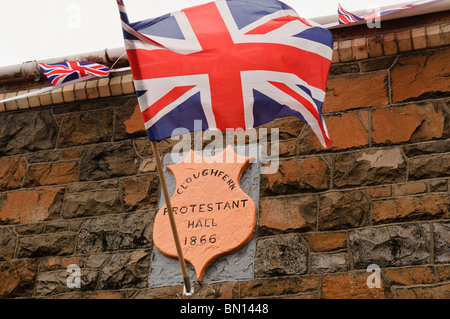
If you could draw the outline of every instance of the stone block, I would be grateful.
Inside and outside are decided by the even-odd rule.
[[[61,209],[64,190],[63,188],[45,188],[38,190],[24,190],[7,193],[3,204],[0,208],[0,221],[3,223],[20,223],[18,224],[32,223],[59,216],[60,211]]]
[[[19,188],[22,184],[23,179],[25,175],[26,166],[27,166],[25,159],[22,157],[8,157],[4,158],[0,158],[0,191],[9,190]]]
[[[134,175],[137,173],[139,166],[139,161],[131,142],[126,142],[124,143],[115,143],[96,145],[87,147],[80,161],[80,180],[84,181],[89,180],[93,180],[106,179],[121,176]]]
[[[14,259],[16,245],[17,237],[12,227],[1,227],[0,230],[0,262]]]
[[[160,187],[159,178],[157,174],[142,176],[131,178],[121,179],[121,188],[123,196],[123,200],[124,206],[126,211],[134,211],[156,209],[158,203],[160,192],[159,193]]]
[[[329,78],[327,84],[327,92],[322,112],[326,113],[331,112],[338,112],[356,108],[361,108],[385,105],[389,103],[387,84],[387,71],[380,71],[366,74],[352,74]]]
[[[367,196],[361,190],[353,190],[355,191],[339,192],[332,192],[322,195],[319,199],[320,203],[318,217],[318,226],[319,230],[331,230],[352,228],[366,226],[369,224],[370,202]]]
[[[349,273],[324,276],[321,287],[321,295],[323,299],[386,299],[384,284],[382,280],[380,289],[372,289],[367,286],[367,279],[370,274],[363,272],[358,272],[356,273]]]
[[[396,55],[398,52],[398,48],[397,41],[395,35],[395,33],[387,33],[389,34],[382,35],[383,43],[384,54],[387,56],[392,55]]]
[[[281,195],[305,192],[313,192],[328,189],[330,181],[330,173],[327,165],[320,157],[307,157],[309,158],[292,159],[280,162],[279,169],[276,173],[262,176],[262,185],[261,183],[262,192],[267,195]]]
[[[354,187],[385,184],[402,182],[406,181],[406,162],[403,156],[400,148],[389,148],[385,149],[362,151],[335,155],[334,166],[335,164],[334,175],[334,185],[339,188],[344,187]]]
[[[353,39],[352,49],[354,57],[354,60],[358,60],[367,59],[368,57],[367,40],[364,36],[363,38],[359,38]]]
[[[437,222],[433,224],[434,242],[434,255],[436,263],[450,263],[450,248],[449,244],[450,240],[450,222]],[[448,203],[447,210],[448,210],[450,206]]]
[[[138,213],[104,216],[86,219],[82,226],[78,235],[77,246],[77,252],[82,254],[100,252],[130,249],[136,249],[150,247],[152,242],[153,214],[146,212]]]
[[[75,250],[76,238],[76,233],[72,233],[66,232],[67,233],[44,234],[21,237],[18,240],[18,251],[17,253],[19,258],[36,258],[48,256],[61,256],[73,254]]]
[[[445,115],[444,110],[436,107],[431,103],[423,104],[412,104],[400,107],[393,107],[376,109],[372,113],[372,137],[375,144],[386,144],[406,142],[415,142],[429,140],[442,137],[445,133]]]
[[[0,156],[5,155],[11,155],[32,152],[54,148],[58,129],[57,125],[52,115],[50,110],[44,110],[42,111],[32,111],[21,113],[4,113],[0,115],[0,123],[7,123],[9,124],[0,126]]]
[[[295,231],[311,231],[315,229],[317,214],[317,205],[315,197],[311,196],[298,196],[294,197],[274,198],[265,198],[260,201],[259,233],[260,235],[276,234]]]
[[[353,58],[352,45],[352,40],[344,40],[338,42],[338,48],[340,60],[340,62],[346,62],[353,61],[354,57]]]
[[[434,178],[450,176],[450,154],[436,154],[438,155],[421,156],[409,159],[409,180],[416,180]]]
[[[103,266],[100,272],[99,279],[98,289],[106,289],[113,290],[111,289],[138,288],[146,288],[148,284],[147,280],[150,269],[150,251],[140,250],[128,252],[119,252],[113,253]]]
[[[447,75],[450,71],[450,59],[448,59],[450,52],[450,48],[446,47],[435,51],[410,54],[401,56],[398,62],[393,68],[391,73],[392,85],[392,95],[394,103],[412,100],[418,100],[444,97],[448,95],[450,84],[450,79]]]
[[[112,140],[113,130],[113,112],[109,109],[103,109],[101,110],[94,110],[87,112],[73,113],[65,115],[62,122],[60,133],[58,139],[58,147],[69,147],[86,144],[106,142]]]
[[[411,30],[412,41],[413,43],[413,47],[415,50],[419,50],[424,49],[427,47],[427,43],[426,36],[425,27],[420,27],[422,28],[415,28]]]
[[[25,259],[27,260],[17,260],[0,263],[0,298],[14,298],[18,297],[25,298],[33,296],[35,287],[35,284],[39,266],[39,261],[37,260]]]
[[[323,252],[337,250],[346,248],[347,237],[345,232],[340,232],[326,233],[320,232],[318,233],[309,233],[304,236],[307,241],[309,245],[310,252]]]
[[[78,180],[78,161],[68,161],[66,162],[59,162],[29,165],[26,176],[25,175],[24,185],[33,187],[35,186],[56,185],[69,183],[74,182]]]
[[[119,191],[114,189],[101,189],[99,190],[95,190],[65,194],[64,205],[62,211],[62,216],[65,218],[75,218],[118,213],[122,211],[122,207],[120,198]]]
[[[396,222],[408,220],[415,220],[434,219],[442,217],[449,217],[450,209],[450,200],[448,196],[444,195],[424,195],[426,196],[406,197],[391,199],[387,199],[373,202],[373,221],[377,224],[381,223]]]
[[[358,229],[349,232],[349,242],[355,268],[360,269],[364,269],[371,264],[376,264],[381,267],[394,267],[416,265],[427,264],[431,262],[431,254],[429,245],[430,237],[429,229],[415,224],[401,224],[389,226],[370,228]]]
[[[254,264],[255,270],[255,277],[265,277],[280,276],[305,274],[307,270],[308,251],[307,246],[302,242],[300,234],[288,234],[259,238],[258,240],[257,249]]]
[[[340,272],[344,272],[349,270],[349,265],[348,254],[345,252],[340,252],[336,253],[312,254],[311,257],[311,274],[318,274]]]

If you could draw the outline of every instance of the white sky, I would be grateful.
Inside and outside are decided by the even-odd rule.
[[[119,16],[115,0],[19,0],[8,1],[3,0],[1,5],[0,16],[0,66],[4,66],[16,64],[31,60],[38,60],[66,56],[111,48],[122,47],[123,41]],[[293,8],[302,16],[309,18],[336,14],[339,1],[347,11],[357,11],[377,6],[393,5],[406,2],[403,0],[282,0]],[[129,18],[131,22],[159,16],[166,13],[195,5],[210,2],[210,0],[125,0]],[[412,4],[417,0],[411,0]]]

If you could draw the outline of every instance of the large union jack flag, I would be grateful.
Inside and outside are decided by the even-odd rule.
[[[60,63],[49,64],[41,63],[38,64],[42,71],[44,73],[51,83],[53,87],[54,86],[84,78],[86,79],[97,76],[100,77],[108,76],[111,70],[107,67],[103,65],[97,63],[89,62],[62,62]]]
[[[213,129],[225,130],[234,129],[249,129],[266,123],[280,117],[294,115],[309,124],[323,146],[330,146],[330,140],[321,112],[326,90],[326,84],[331,60],[333,39],[329,31],[299,16],[292,8],[277,0],[221,0],[186,9],[157,18],[129,23],[123,1],[117,0],[121,16],[125,43],[139,103],[150,140],[160,140],[171,136],[174,129],[182,127],[194,132],[194,120],[202,120],[202,130]]]

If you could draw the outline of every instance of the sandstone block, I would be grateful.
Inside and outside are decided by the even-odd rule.
[[[427,229],[415,224],[403,224],[381,227],[360,229],[354,230],[349,233],[349,242],[355,268],[364,269],[371,264],[376,264],[381,267],[404,266],[426,264],[430,263],[429,238],[424,238],[423,234],[430,235]]]
[[[441,223],[435,222],[437,223],[433,223],[434,240],[435,262],[440,263],[450,263],[450,248],[449,244],[450,240],[450,222],[439,222]],[[450,205],[446,207],[448,208]]]
[[[0,263],[0,298],[32,297],[34,291],[35,283],[39,265],[39,261],[27,259],[28,260],[17,260]]]
[[[139,166],[139,161],[134,150],[132,143],[128,142],[118,144],[106,144],[90,146],[84,152],[80,162],[80,180],[94,180],[105,179],[120,176],[129,175],[133,175],[137,173]]]
[[[260,238],[257,244],[257,248],[254,265],[255,277],[264,277],[303,274],[307,272],[307,246],[302,242],[301,237],[297,234],[290,234],[286,235],[280,235]]]
[[[275,174],[265,175],[261,176],[261,188],[266,195],[281,195],[302,192],[307,192],[323,190],[327,189],[329,186],[329,170],[327,165],[320,157],[310,157],[308,158],[287,160],[280,162],[279,170]]]
[[[260,201],[259,235],[276,234],[293,231],[306,231],[315,229],[317,210],[317,206],[315,198],[312,196],[297,196],[299,197],[276,198],[265,198]]]
[[[10,158],[0,158],[0,191],[8,190],[20,187],[22,183],[23,178],[25,174],[26,166],[26,160],[22,157],[12,157]]]
[[[356,190],[355,191],[341,192],[330,192],[320,197],[320,203],[318,220],[319,226],[319,230],[327,230],[342,229],[366,226],[369,222],[370,202],[367,196],[362,191]]]
[[[387,148],[389,149],[372,150],[340,154],[335,156],[334,185],[339,188],[344,187],[350,187],[372,185],[379,185],[389,183],[405,182],[406,178],[406,162],[404,159],[400,148]]]

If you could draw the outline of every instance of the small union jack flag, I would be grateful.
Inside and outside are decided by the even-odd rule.
[[[396,12],[401,10],[408,9],[413,8],[417,4],[406,4],[408,5],[397,6],[383,10],[371,13],[367,15],[362,16],[358,16],[347,11],[339,4],[338,7],[339,24],[346,24],[360,21],[369,20]],[[430,1],[422,1],[425,3]]]
[[[366,20],[363,18],[358,16],[351,13],[347,11],[346,11],[339,3],[338,8],[339,24],[346,24],[354,22]]]
[[[83,78],[87,79],[95,76],[102,77],[108,76],[111,71],[108,67],[97,63],[87,62],[63,62],[61,63],[48,64],[42,63],[38,64],[42,71],[50,81],[53,87],[54,86]]]

